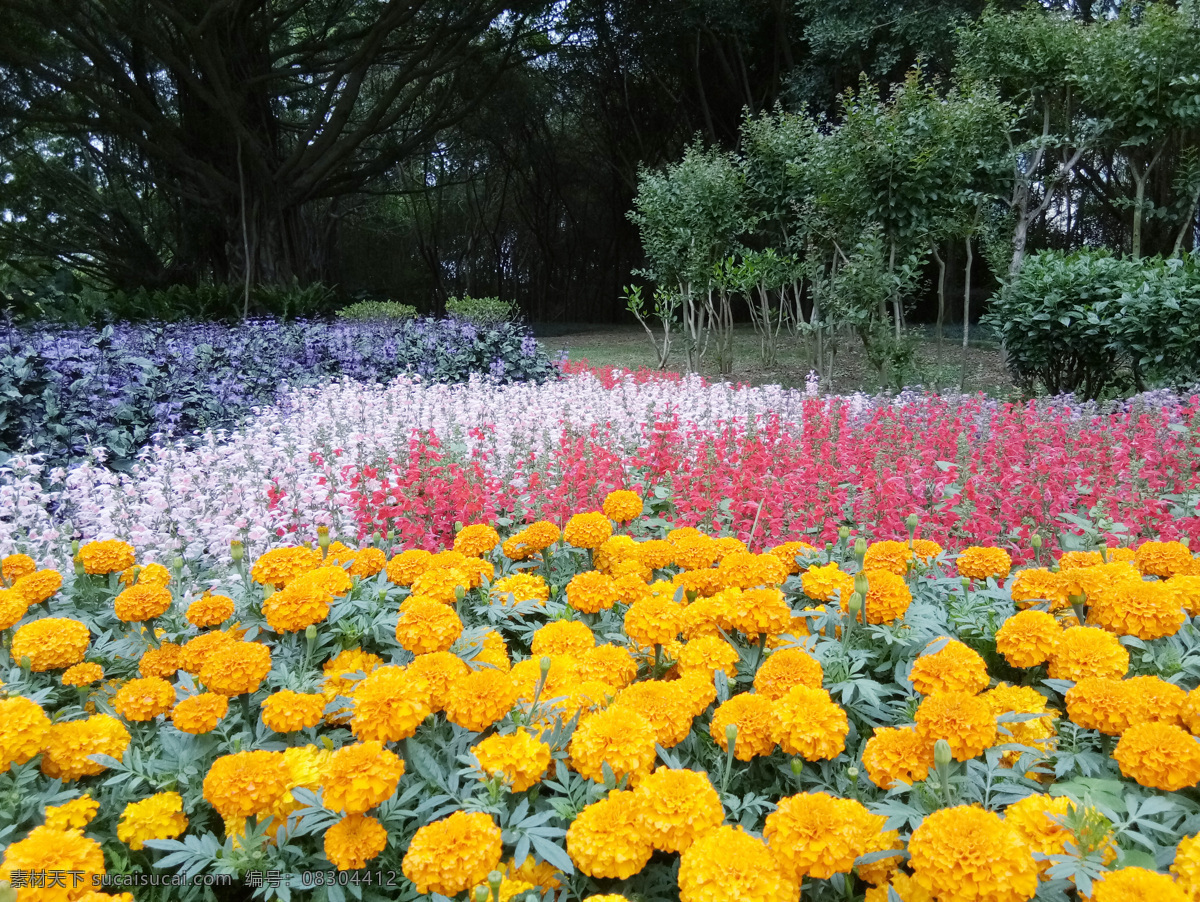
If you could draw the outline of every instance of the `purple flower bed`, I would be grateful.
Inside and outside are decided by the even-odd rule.
[[[41,326],[0,326],[0,452],[28,451],[60,463],[81,457],[89,447],[103,447],[113,465],[120,468],[155,434],[185,435],[200,429],[234,426],[252,408],[273,403],[282,389],[316,384],[341,376],[367,382],[386,381],[406,372],[439,383],[463,382],[474,372],[504,383],[545,380],[556,375],[557,368],[524,325],[509,323],[485,326],[452,319],[424,318],[404,321],[324,323],[320,322],[259,320],[233,325],[203,323],[118,325],[97,329],[64,329]]]

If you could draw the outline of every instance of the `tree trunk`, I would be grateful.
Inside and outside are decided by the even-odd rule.
[[[946,264],[935,244],[933,248],[933,254],[938,265],[939,272],[938,281],[938,310],[936,324],[936,340],[937,344],[936,357],[938,367],[942,366],[943,358],[944,326],[945,306]]]
[[[973,266],[973,247],[971,238],[969,234],[965,239],[966,253],[966,258],[964,274],[962,358],[959,385],[960,392],[964,389],[967,372],[968,349],[970,322],[971,273]]]

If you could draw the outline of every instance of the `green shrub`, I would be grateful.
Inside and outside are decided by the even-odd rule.
[[[1000,333],[1015,381],[1025,392],[1076,393],[1091,398],[1133,389],[1185,385],[1197,379],[1196,347],[1200,346],[1200,274],[1194,262],[1156,258],[1137,260],[1119,258],[1104,250],[1084,250],[1069,254],[1047,251],[1028,257],[1019,273],[1004,286],[983,322]]]
[[[396,320],[414,319],[419,314],[415,306],[389,301],[360,301],[340,310],[337,314],[339,318],[360,321]]]
[[[473,298],[465,294],[462,298],[450,297],[446,303],[446,311],[448,315],[480,324],[492,324],[513,321],[519,318],[520,312],[515,303],[503,301],[496,297],[480,298]]]

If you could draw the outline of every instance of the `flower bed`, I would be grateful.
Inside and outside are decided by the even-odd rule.
[[[110,899],[136,875],[171,874],[230,881],[217,897],[200,885],[138,886],[136,900],[287,898],[738,902],[814,900],[1069,900],[1182,902],[1200,892],[1200,740],[1199,560],[1178,541],[1068,553],[1015,570],[1003,548],[971,546],[952,556],[906,521],[906,541],[837,540],[827,551],[795,540],[752,553],[738,538],[667,526],[634,492],[613,491],[597,510],[500,531],[479,522],[456,531],[449,549],[348,547],[321,530],[316,544],[273,548],[252,559],[235,543],[229,561],[149,560],[119,540],[85,542],[62,574],[18,553],[2,559],[0,605],[5,664],[0,717],[1,878],[14,881],[18,901]],[[53,873],[80,875],[73,889],[36,885]]]

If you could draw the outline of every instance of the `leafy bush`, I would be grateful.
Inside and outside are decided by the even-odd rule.
[[[343,319],[361,321],[398,320],[413,319],[419,314],[415,306],[389,301],[360,301],[338,311],[337,316]]]
[[[1020,386],[1031,394],[1041,389],[1053,394],[1072,392],[1094,398],[1116,391],[1168,385],[1185,385],[1197,378],[1195,347],[1200,340],[1200,274],[1193,260],[1119,259],[1106,251],[1088,250],[1071,254],[1049,251],[1028,257],[1018,275],[1004,287],[984,321],[1001,335],[1013,375]]]
[[[483,328],[471,323],[425,319],[370,323],[344,322],[331,324],[258,320],[232,326],[190,323],[105,326],[103,330],[8,326],[0,331],[0,451],[29,450],[59,461],[82,456],[90,445],[104,448],[117,467],[127,464],[142,444],[158,431],[178,434],[233,425],[252,407],[272,403],[281,387],[316,384],[330,377],[346,376],[365,381],[385,381],[408,372],[439,383],[461,382],[478,373],[505,383],[546,379],[557,373],[553,363],[526,328],[508,323]]]
[[[516,320],[521,313],[515,303],[503,301],[496,297],[476,298],[465,295],[461,298],[455,297],[449,298],[446,303],[446,311],[449,316],[481,324],[501,323]]]

